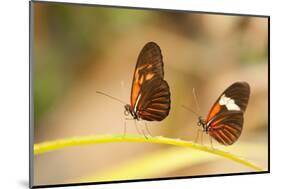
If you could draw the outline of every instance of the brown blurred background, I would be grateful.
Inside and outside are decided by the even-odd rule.
[[[216,15],[196,13],[129,9],[61,4],[38,3],[33,3],[34,17],[33,72],[35,120],[35,143],[57,139],[78,136],[112,134],[123,134],[124,120],[124,107],[113,100],[96,93],[97,89],[129,103],[132,78],[137,58],[140,51],[147,42],[154,41],[160,46],[163,54],[165,78],[169,84],[171,91],[171,109],[170,114],[163,122],[148,122],[149,129],[154,136],[162,136],[194,141],[196,135],[197,127],[197,117],[180,106],[184,105],[196,110],[195,102],[192,95],[192,87],[197,91],[201,114],[205,117],[218,96],[232,83],[238,81],[247,81],[251,87],[251,94],[249,104],[245,116],[244,128],[241,137],[234,145],[225,149],[248,159],[267,169],[268,150],[267,145],[268,131],[268,18],[243,16]],[[69,148],[36,156],[34,160],[34,179],[36,185],[76,182],[81,178],[97,175],[117,165],[126,163],[159,150],[171,149],[170,146],[155,144],[133,143],[117,143]],[[252,171],[242,166],[226,160],[222,159],[194,165],[150,176],[151,178],[198,175]],[[127,134],[138,134],[133,121],[127,121]],[[239,151],[245,144],[250,144],[254,146],[250,151],[244,152]],[[204,145],[210,145],[208,137],[204,136]],[[214,143],[214,147],[221,149],[221,145]]]

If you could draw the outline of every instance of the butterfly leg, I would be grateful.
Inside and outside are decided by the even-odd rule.
[[[140,132],[138,127],[137,124],[136,120],[134,120],[134,123],[138,134],[141,135],[143,133]]]
[[[151,133],[148,128],[146,121],[145,123],[145,127],[147,132],[150,136],[151,137],[153,137]]]
[[[140,133],[139,129],[138,128],[137,121],[135,119],[136,130],[137,128],[138,134],[142,135],[141,134],[143,134],[143,136],[147,139],[148,139],[147,135],[145,133],[143,128],[141,128],[142,133]]]
[[[123,137],[127,136],[126,135],[126,129],[127,131],[126,126],[126,118],[124,121],[124,126]]]
[[[142,128],[142,132],[145,138],[148,139],[148,138],[145,133],[143,129]]]
[[[127,128],[127,120],[134,120],[130,118],[125,118],[124,121],[124,125],[123,136],[126,136]]]
[[[146,135],[144,130],[142,126],[142,132],[145,138],[148,139],[147,135]]]
[[[203,131],[201,131],[201,138],[200,142],[201,140],[201,145],[205,145],[203,143]]]
[[[200,129],[197,129],[197,132],[196,137],[194,141],[194,143],[197,143],[199,135]]]
[[[211,136],[209,134],[209,139],[211,144],[211,148],[214,149]]]

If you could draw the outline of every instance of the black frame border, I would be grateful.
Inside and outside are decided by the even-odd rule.
[[[179,179],[202,178],[230,176],[249,175],[263,174],[270,173],[270,15],[247,14],[216,12],[198,11],[186,10],[168,9],[156,8],[140,7],[126,6],[114,5],[94,4],[66,2],[45,1],[37,0],[30,0],[29,3],[29,188],[46,188],[61,187],[74,186],[95,185],[102,184],[125,183],[139,182],[150,181],[155,181],[170,180]],[[235,16],[259,17],[268,19],[268,49],[267,53],[268,59],[268,171],[254,172],[228,173],[221,174],[199,175],[190,176],[168,177],[157,178],[137,179],[123,180],[111,181],[89,182],[62,184],[38,185],[33,185],[34,161],[33,163],[34,157],[33,149],[34,141],[34,126],[33,117],[34,113],[33,108],[33,100],[34,102],[33,93],[33,81],[32,75],[33,71],[32,67],[33,61],[32,57],[33,47],[33,25],[34,27],[33,18],[33,10],[32,3],[39,3],[52,4],[84,6],[90,7],[91,6],[95,7],[112,8],[118,8],[140,10],[147,10],[162,11],[183,13],[204,14],[214,15]]]

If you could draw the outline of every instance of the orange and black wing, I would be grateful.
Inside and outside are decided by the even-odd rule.
[[[160,121],[167,117],[169,113],[170,109],[170,92],[168,84],[166,81],[160,78],[155,78],[155,79],[148,81],[147,81],[142,85],[140,95],[135,107],[135,111],[136,113],[141,119],[149,121]]]
[[[250,87],[248,83],[244,82],[236,82],[226,89],[220,96],[211,109],[206,120],[207,125],[209,134],[219,142],[225,145],[230,145],[234,143],[240,137],[243,126],[244,114],[248,103],[250,92]]]
[[[137,99],[140,93],[143,84],[156,78],[160,78],[163,79],[164,75],[163,67],[163,63],[162,56],[160,48],[157,44],[153,42],[149,42],[144,46],[139,55],[135,69],[132,85],[131,92],[131,106],[132,110],[135,107]]]
[[[244,120],[242,111],[228,111],[215,117],[210,124],[210,126],[208,130],[208,132],[212,138],[213,138],[220,143],[226,145],[230,145],[237,141],[241,134],[243,126],[243,120]]]

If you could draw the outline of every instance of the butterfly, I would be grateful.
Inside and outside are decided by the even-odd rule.
[[[218,142],[224,145],[231,145],[237,141],[241,134],[243,126],[244,117],[244,113],[246,109],[249,100],[250,90],[250,85],[246,82],[235,82],[224,91],[219,97],[212,107],[205,121],[200,115],[198,121],[198,126],[202,127],[204,132],[208,134]]]
[[[154,42],[148,42],[143,48],[140,53],[138,57],[135,69],[132,83],[131,92],[130,104],[125,104],[125,115],[131,114],[132,117],[137,120],[156,121],[161,121],[166,118],[169,114],[171,101],[170,98],[170,91],[168,83],[164,79],[163,59],[160,47]]]

